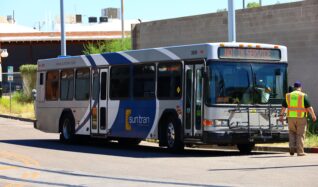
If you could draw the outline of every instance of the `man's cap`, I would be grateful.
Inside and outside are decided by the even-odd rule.
[[[297,81],[294,83],[294,87],[297,88],[301,87],[301,82],[300,81]]]

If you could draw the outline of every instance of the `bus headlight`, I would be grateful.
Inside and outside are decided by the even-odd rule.
[[[205,129],[209,128],[208,129],[212,127],[214,128],[217,127],[228,127],[229,122],[230,121],[226,119],[222,119],[212,120],[207,119],[203,120],[203,125],[205,128]]]
[[[228,127],[228,123],[229,124],[227,119],[217,119],[219,120],[214,120],[214,122],[215,126],[220,127]]]

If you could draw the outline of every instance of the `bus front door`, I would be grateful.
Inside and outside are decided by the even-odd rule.
[[[198,137],[202,136],[202,114],[203,108],[202,104],[203,104],[202,100],[203,96],[203,82],[202,75],[203,61],[198,63],[198,62],[192,63],[194,62],[185,65],[185,78],[184,101],[184,120],[185,136],[188,137]]]
[[[91,133],[94,134],[106,134],[107,132],[107,79],[108,69],[99,69],[101,70],[95,69],[97,70],[92,70],[92,100],[92,114]]]

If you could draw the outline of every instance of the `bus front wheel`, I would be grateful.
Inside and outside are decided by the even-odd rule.
[[[65,114],[64,114],[61,120],[60,137],[60,141],[64,143],[71,143],[75,142],[75,123],[72,115],[67,113]]]
[[[181,138],[181,132],[180,127],[175,120],[169,120],[169,121],[166,125],[166,139],[168,150],[172,151],[173,152],[179,152],[183,150],[184,148],[184,144]]]

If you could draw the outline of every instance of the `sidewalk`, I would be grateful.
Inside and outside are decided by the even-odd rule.
[[[288,143],[282,143],[278,144],[257,144],[254,149],[254,150],[259,151],[267,151],[284,152],[289,152],[289,147]],[[304,148],[306,149],[304,149],[306,153],[318,153],[318,147],[311,148],[307,147]]]

